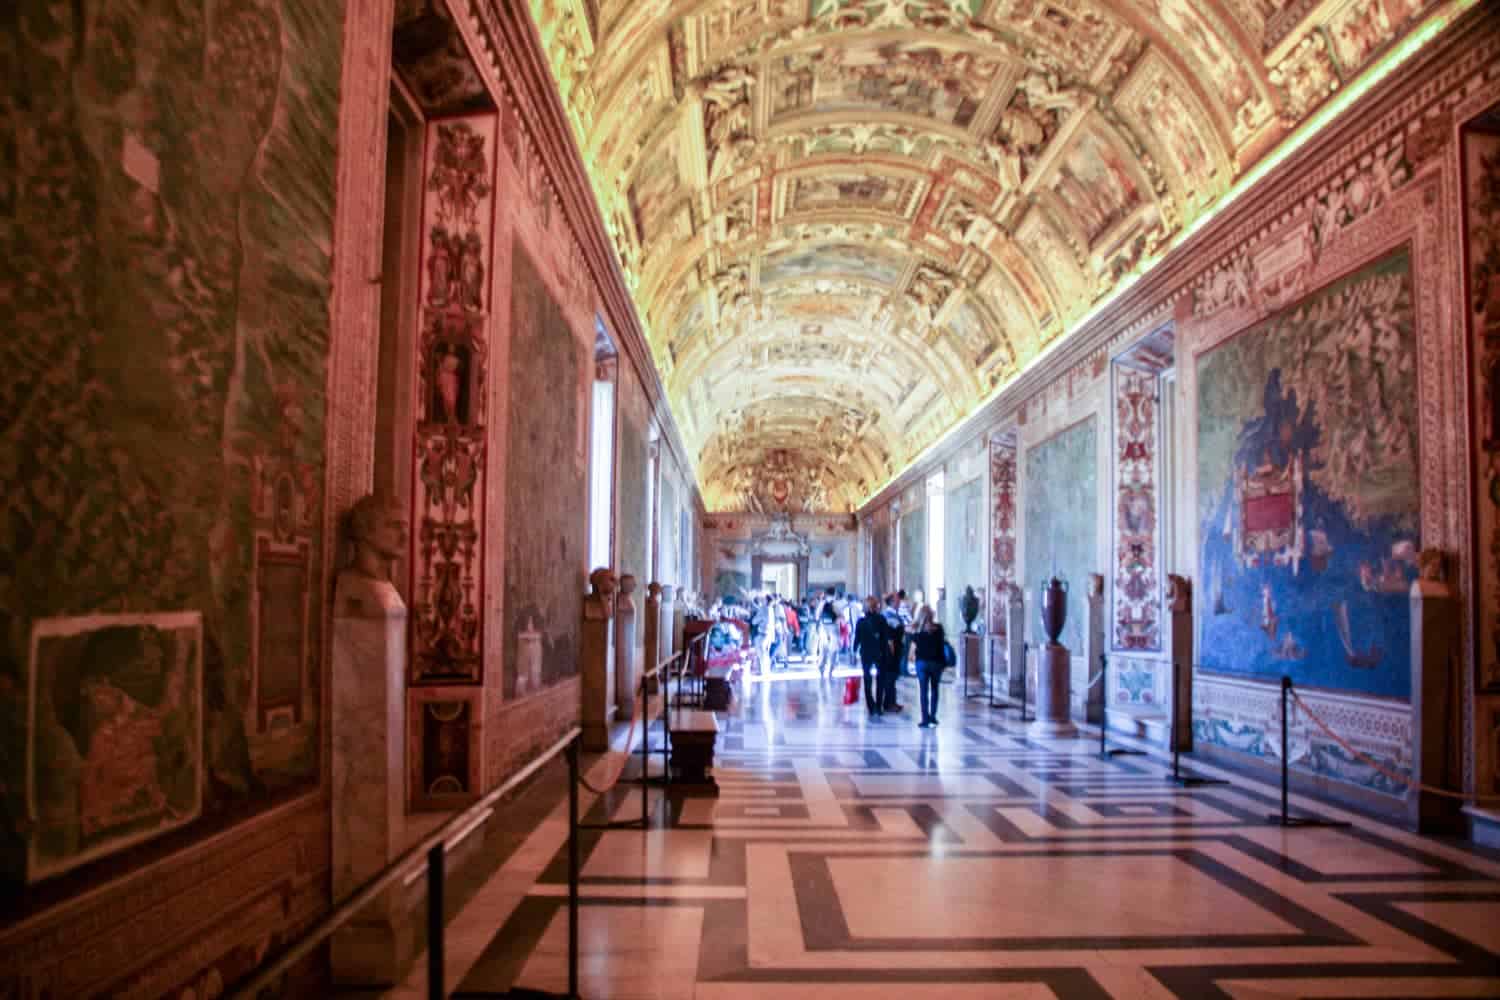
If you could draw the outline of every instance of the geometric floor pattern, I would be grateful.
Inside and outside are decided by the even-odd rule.
[[[1500,997],[1500,853],[1429,838],[1296,796],[1297,811],[1350,821],[1350,828],[1284,830],[1264,820],[1279,803],[1276,788],[1194,761],[1194,770],[1230,779],[1230,784],[1186,789],[1165,781],[1166,760],[1156,755],[1099,759],[1097,739],[1037,740],[1016,718],[944,685],[940,728],[919,731],[910,711],[872,723],[861,705],[841,705],[842,682],[780,680],[742,685],[719,739],[717,799],[650,790],[651,830],[591,830],[582,836],[581,987],[583,997],[687,1000],[1061,998]],[[566,852],[554,839],[529,884],[479,931],[487,936],[454,996],[495,996],[514,986],[562,993],[566,986]],[[586,822],[639,816],[639,787],[623,785],[591,803]],[[903,680],[902,694],[912,708],[916,692]]]

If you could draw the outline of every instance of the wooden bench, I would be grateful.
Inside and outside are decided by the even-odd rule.
[[[725,711],[729,710],[732,693],[732,683],[737,669],[726,666],[716,666],[708,669],[705,675],[702,707],[709,711]]]
[[[707,773],[713,764],[719,725],[713,711],[685,710],[672,713],[670,736],[673,762],[676,766],[677,774],[676,780],[717,790],[716,781]]]

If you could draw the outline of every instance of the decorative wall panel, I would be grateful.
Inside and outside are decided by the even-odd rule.
[[[1157,396],[1158,376],[1116,365],[1114,376],[1114,439],[1115,515],[1113,608],[1114,612],[1112,645],[1117,651],[1156,652],[1161,650],[1161,574],[1159,564],[1157,489],[1157,456],[1159,436]]]
[[[1290,676],[1302,684],[1400,698],[1410,695],[1409,589],[1419,547],[1418,449],[1415,321],[1410,256],[1404,249],[1335,282],[1199,358],[1197,424],[1201,601],[1199,662],[1210,670],[1266,677]]]
[[[1024,574],[1026,594],[1028,640],[1036,647],[1047,641],[1040,631],[1038,612],[1041,588],[1049,578],[1057,574],[1069,584],[1067,621],[1059,641],[1078,656],[1083,650],[1084,605],[1089,573],[1097,572],[1098,448],[1098,417],[1091,416],[1027,449],[1024,458],[1023,508],[1024,512]]]
[[[593,365],[525,246],[518,238],[513,244],[510,326],[509,403],[507,416],[506,535],[504,624],[506,673],[505,697],[517,696],[524,646],[539,663],[539,686],[546,687],[578,673],[577,639],[587,584],[586,460],[581,443],[587,422],[585,380],[592,377]]]
[[[996,434],[990,439],[990,554],[988,616],[990,634],[1005,637],[1008,629],[1005,608],[1010,587],[1017,583],[1016,551],[1017,509],[1017,449],[1014,434]]]
[[[437,809],[460,806],[480,793],[482,721],[480,688],[447,686],[411,690],[408,695],[407,716],[409,745],[415,749],[409,756],[409,800],[413,809]]]
[[[435,121],[428,126],[424,168],[423,252],[419,291],[422,318],[418,347],[418,403],[413,479],[411,683],[415,684],[481,683],[483,672],[483,563],[486,533],[483,506],[487,466],[485,401],[488,374],[489,276],[493,254],[493,203],[496,115],[483,114]]]

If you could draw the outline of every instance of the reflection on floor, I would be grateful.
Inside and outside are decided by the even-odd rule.
[[[946,685],[939,730],[917,730],[913,682],[901,682],[907,713],[867,722],[863,705],[844,707],[842,681],[751,683],[726,719],[716,774],[723,793],[715,800],[652,792],[653,831],[615,830],[584,835],[581,986],[584,997],[722,1000],[912,998],[1500,997],[1500,855],[1412,835],[1300,799],[1298,808],[1356,821],[1349,830],[1282,830],[1263,822],[1275,790],[1234,775],[1232,785],[1185,790],[1163,781],[1163,761],[1151,756],[1100,760],[1094,740],[1037,741],[1014,719]],[[566,877],[563,815],[557,813],[455,921],[449,960],[459,996],[494,995],[515,985],[561,993],[565,989]],[[638,788],[624,785],[590,806],[588,820],[639,816]]]

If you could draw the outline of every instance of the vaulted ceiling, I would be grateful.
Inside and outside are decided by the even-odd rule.
[[[684,439],[697,458],[699,484],[710,510],[852,510],[1133,273],[1150,263],[1300,121],[1413,25],[1423,0],[529,0]]]

